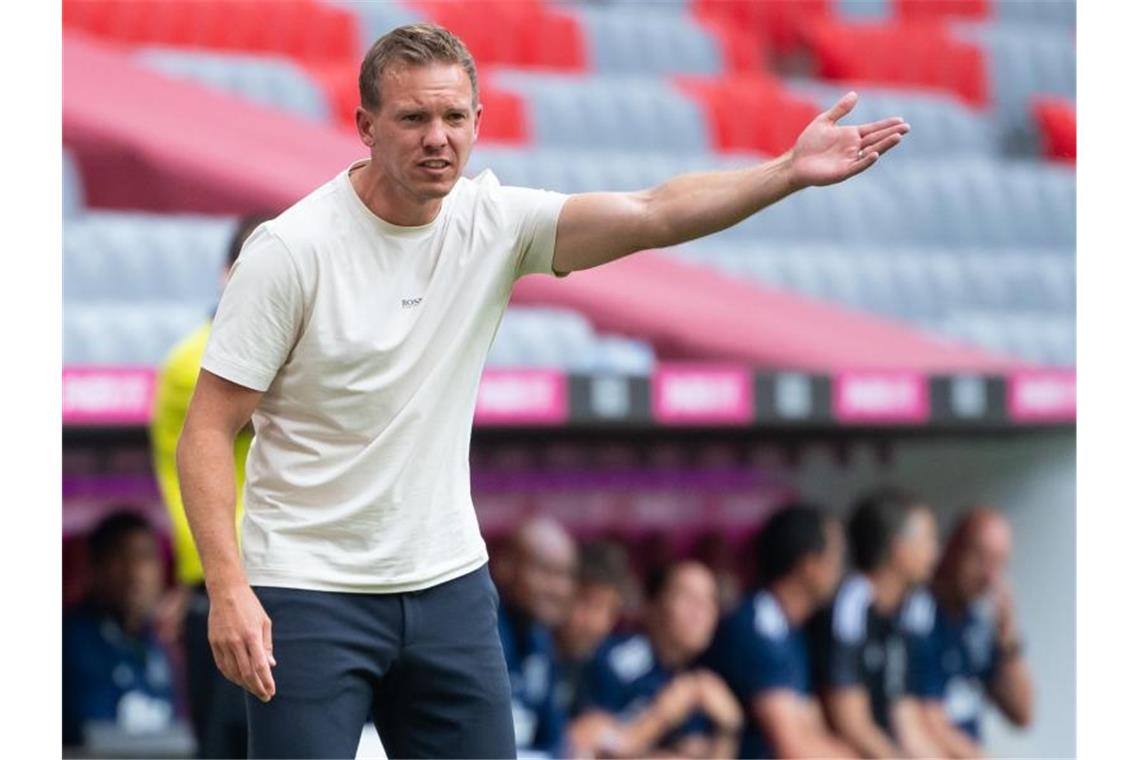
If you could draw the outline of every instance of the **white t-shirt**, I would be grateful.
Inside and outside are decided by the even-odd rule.
[[[556,225],[566,194],[501,185],[489,170],[457,182],[433,222],[415,228],[392,225],[375,216],[358,197],[347,175],[357,162],[273,220],[258,227],[244,245],[220,302],[201,365],[213,374],[265,393],[252,418],[256,435],[248,459],[241,547],[250,584],[335,591],[392,593],[427,588],[472,571],[488,560],[470,496],[469,443],[479,378],[516,278],[528,273],[551,273]]]

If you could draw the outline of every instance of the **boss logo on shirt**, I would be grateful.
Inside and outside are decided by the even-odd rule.
[[[416,298],[402,299],[401,303],[403,308],[413,308],[419,305],[422,301],[422,297],[418,297]]]

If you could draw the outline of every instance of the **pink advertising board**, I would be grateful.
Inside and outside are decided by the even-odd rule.
[[[746,368],[734,366],[675,365],[662,365],[651,377],[651,401],[653,416],[657,421],[666,424],[713,424],[746,425],[752,422],[754,415],[752,373]]]
[[[887,371],[852,371],[840,373],[834,377],[832,393],[834,414],[837,421],[846,424],[901,424],[926,422],[930,414],[929,390],[926,378],[917,372],[891,370]]]
[[[488,370],[483,373],[478,392],[474,417],[476,424],[491,425],[536,424],[557,424],[565,422],[569,415],[569,399],[567,377],[563,372],[548,370]]]
[[[1074,370],[1030,370],[1013,373],[1007,380],[1007,405],[1009,417],[1012,421],[1021,423],[1072,422],[1076,420],[1076,375]]]
[[[63,369],[63,423],[71,425],[144,425],[150,421],[154,389],[155,371],[149,367],[72,367]]]

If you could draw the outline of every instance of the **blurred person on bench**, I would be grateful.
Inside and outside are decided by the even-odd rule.
[[[907,647],[899,616],[908,595],[928,580],[938,559],[938,526],[931,509],[915,497],[895,488],[879,488],[858,498],[847,521],[847,539],[853,570],[842,582],[833,602],[815,615],[808,626],[815,681],[824,712],[833,730],[863,757],[939,756],[939,747],[927,734],[917,701],[906,695]]]
[[[1006,569],[1013,546],[1012,529],[1007,519],[993,508],[981,507],[968,510],[956,524],[927,592],[916,594],[905,605],[903,621],[909,637],[912,666],[909,688],[920,701],[928,730],[940,745],[942,757],[975,757],[981,754],[981,716],[988,700],[1009,720],[1018,727],[1027,727],[1032,720],[1033,690]]]
[[[158,537],[148,520],[134,510],[119,509],[101,519],[87,539],[91,582],[86,596],[62,615],[62,662],[63,746],[82,746],[93,723],[113,725],[128,734],[156,733],[169,729],[174,721],[174,691],[170,663],[151,625],[163,589],[164,567]]]
[[[502,596],[499,612],[499,633],[511,688],[511,703],[517,749],[520,756],[558,757],[563,755],[566,715],[555,700],[558,680],[557,653],[552,632],[564,622],[572,601],[578,550],[573,539],[559,523],[548,517],[532,517],[518,527],[505,546],[505,554],[497,565]]]
[[[732,757],[737,754],[744,717],[736,699],[720,677],[697,663],[710,643],[719,618],[716,579],[707,566],[688,559],[651,574],[646,583],[645,632],[611,638],[598,651],[583,681],[582,712],[571,726],[571,739],[579,755],[594,757]]]
[[[793,503],[778,510],[767,520],[756,538],[756,555],[759,589],[747,598],[720,624],[706,660],[721,675],[742,705],[746,718],[740,751],[741,757],[855,757],[859,753],[829,730],[814,692],[808,647],[804,627],[812,615],[831,600],[843,568],[844,536],[839,522],[828,517],[816,505]]]
[[[583,545],[579,552],[574,594],[566,617],[554,632],[558,656],[558,681],[555,698],[559,708],[566,716],[579,712],[582,679],[589,664],[603,641],[612,634],[619,621],[629,590],[631,580],[628,556],[624,548],[614,541],[596,540]]]
[[[169,352],[157,374],[153,412],[149,430],[153,468],[172,524],[177,585],[163,598],[156,623],[158,635],[170,645],[182,645],[185,660],[189,709],[198,748],[199,758],[246,757],[247,737],[244,690],[224,677],[217,667],[207,637],[209,605],[201,562],[191,534],[180,491],[175,454],[177,443],[199,374],[200,363],[212,326],[212,316],[182,340]],[[261,214],[242,217],[230,240],[220,285],[224,285],[247,237],[270,215]],[[238,434],[233,447],[237,494],[236,522],[241,523],[245,466],[253,435],[250,427]]]

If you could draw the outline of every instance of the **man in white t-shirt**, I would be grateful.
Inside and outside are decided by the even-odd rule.
[[[400,756],[513,756],[510,691],[495,623],[498,603],[469,491],[468,447],[479,376],[516,278],[529,273],[565,275],[645,249],[674,245],[727,228],[802,187],[835,183],[867,169],[910,130],[900,117],[854,127],[835,123],[856,104],[851,92],[809,125],[789,153],[751,168],[681,176],[642,192],[567,194],[502,186],[489,170],[470,180],[462,176],[481,118],[474,62],[462,42],[437,25],[413,25],[395,29],[374,43],[361,66],[357,131],[369,154],[250,235],[219,306],[178,451],[179,478],[211,601],[209,637],[220,670],[248,690],[251,756],[343,756],[351,753],[370,713],[389,754]],[[251,417],[256,435],[249,457],[240,556],[235,532],[232,440]]]

